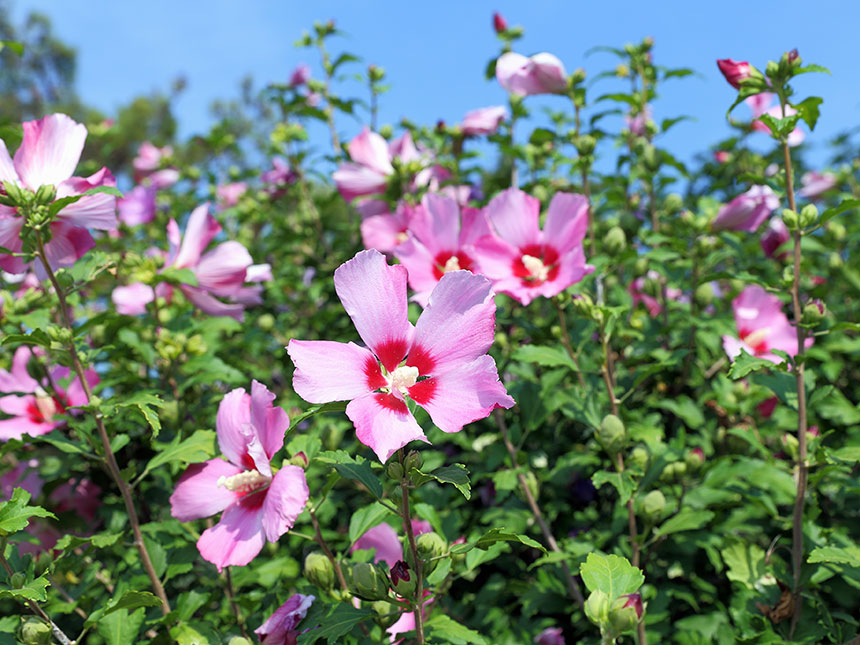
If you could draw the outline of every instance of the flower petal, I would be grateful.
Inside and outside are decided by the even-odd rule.
[[[33,421],[27,416],[12,417],[14,418],[0,420],[0,441],[12,439],[22,439],[25,435],[34,436],[44,435],[52,431],[59,424],[48,422],[37,422]]]
[[[395,529],[390,525],[384,522],[365,532],[354,544],[350,551],[361,550],[375,550],[374,561],[376,563],[383,561],[387,563],[390,569],[396,562],[403,559],[403,549]]]
[[[184,268],[196,266],[204,250],[221,229],[220,224],[209,214],[209,203],[204,203],[193,210],[189,218],[179,251],[173,263],[178,268]]]
[[[407,316],[407,270],[401,266],[389,266],[384,256],[375,250],[367,250],[357,254],[354,258],[341,265],[334,273],[335,289],[345,309],[352,320],[361,338],[380,360],[384,367],[390,372],[394,370],[406,354],[413,330]]]
[[[220,449],[223,455],[232,463],[244,470],[249,470],[257,468],[254,457],[249,454],[249,446],[256,438],[251,425],[251,413],[250,409],[251,397],[246,393],[244,388],[236,388],[225,395],[220,402],[216,417],[216,432]],[[259,452],[262,453],[262,443],[258,441]]]
[[[385,191],[388,179],[386,175],[360,164],[352,163],[342,163],[332,175],[334,181],[343,198],[347,201],[351,201],[360,196],[381,193]]]
[[[486,417],[497,407],[511,408],[516,402],[507,394],[503,385],[499,380],[497,369],[493,358],[488,355],[483,355],[470,363],[417,383],[409,389],[409,396],[429,413],[435,425],[445,432],[451,433],[460,431],[464,425]]]
[[[296,368],[293,378],[293,388],[298,395],[310,403],[324,403],[341,400],[351,400],[385,386],[387,382],[382,375],[377,360],[369,350],[352,343],[342,343],[331,341],[309,341],[291,340],[287,348],[288,353]]]
[[[253,379],[251,390],[250,414],[253,427],[263,446],[266,455],[269,459],[284,446],[284,435],[289,426],[289,419],[285,410],[279,406],[273,405],[276,396],[268,390],[264,385]]]
[[[241,496],[237,493],[217,484],[221,477],[229,477],[242,473],[243,469],[222,459],[213,459],[207,462],[190,464],[178,481],[170,499],[172,517],[182,521],[189,521],[211,516],[225,509]]]
[[[263,517],[260,492],[248,495],[226,509],[217,525],[204,531],[197,543],[198,549],[204,559],[216,565],[219,573],[224,566],[243,566],[251,562],[261,551],[266,542],[262,522]]]
[[[77,123],[66,115],[58,113],[46,116],[42,119],[23,123],[23,140],[14,157],[14,165],[18,174],[26,185],[34,190],[43,185],[57,185],[71,177],[79,161],[87,134],[86,126]]]
[[[588,222],[588,201],[583,195],[559,192],[554,195],[548,208],[543,238],[545,243],[550,243],[563,254],[577,245],[582,243],[586,233]]]
[[[194,270],[200,288],[217,296],[229,296],[235,293],[242,286],[246,279],[246,270],[252,265],[253,261],[247,249],[240,243],[236,241],[227,241],[217,246],[203,255]]]
[[[38,382],[30,376],[27,370],[27,365],[32,355],[32,351],[29,346],[20,346],[14,353],[12,360],[11,370],[0,369],[0,392],[7,393],[32,393],[36,391],[39,386]]]
[[[276,474],[266,492],[266,496],[263,506],[263,527],[268,541],[274,543],[293,526],[297,518],[304,508],[309,497],[309,492],[304,471],[301,467],[293,465],[285,465]]]
[[[348,145],[349,156],[352,160],[377,172],[384,175],[393,174],[394,170],[389,159],[388,145],[383,137],[368,128],[364,127],[359,135],[352,139]]]
[[[50,224],[52,238],[45,246],[48,261],[53,269],[60,267],[70,267],[88,251],[95,247],[95,242],[89,232],[84,228],[63,221],[57,220]],[[36,260],[37,274],[46,278],[47,274],[42,267],[40,260]]]
[[[111,294],[111,298],[116,307],[118,313],[133,316],[142,314],[146,312],[146,305],[154,300],[154,292],[151,286],[141,283],[135,283],[125,286],[115,287]]]
[[[540,204],[539,200],[516,188],[510,188],[495,196],[489,203],[486,210],[491,224],[500,237],[515,247],[521,249],[531,245],[540,243],[539,217],[540,209]]]
[[[15,252],[21,252],[23,244],[20,236],[24,221],[22,217],[0,215],[0,245],[9,250]],[[14,274],[23,273],[26,271],[29,265],[24,263],[23,259],[19,257],[15,257],[4,253],[0,253],[0,269]]]
[[[411,231],[434,256],[443,251],[453,253],[457,251],[459,245],[460,217],[459,206],[453,198],[439,194],[427,193],[422,200],[423,208],[417,209],[409,225]]]
[[[181,284],[180,288],[183,293],[192,304],[206,314],[214,316],[228,316],[240,321],[244,319],[244,304],[238,303],[225,303],[218,300],[207,292],[199,288]]]
[[[414,440],[420,440],[429,443],[420,427],[403,402],[389,394],[375,393],[356,398],[347,405],[346,414],[355,426],[358,439],[373,450],[384,464],[393,453]]]
[[[296,628],[299,622],[304,618],[315,599],[313,595],[294,594],[280,607],[258,628],[254,632],[260,640],[262,645],[284,645],[291,642],[290,635],[295,639]]]
[[[117,226],[117,219],[116,215],[117,203],[117,196],[106,193],[82,196],[78,201],[68,205],[59,212],[59,217],[75,225],[102,230],[114,230]],[[87,178],[73,177],[58,186],[57,194],[59,198],[83,193],[90,189],[102,186],[115,186],[116,182],[113,176],[108,169],[104,168]]]

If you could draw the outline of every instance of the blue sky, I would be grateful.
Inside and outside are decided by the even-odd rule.
[[[573,0],[403,2],[390,0],[288,0],[150,0],[143,2],[97,0],[81,3],[50,0],[16,0],[13,14],[19,19],[33,8],[48,14],[61,38],[79,50],[78,89],[85,101],[109,111],[134,95],[168,87],[171,79],[182,73],[190,84],[176,105],[182,135],[203,131],[210,122],[208,107],[214,98],[236,96],[240,78],[250,73],[258,84],[285,81],[294,65],[305,61],[320,75],[315,51],[294,49],[293,42],[316,20],[334,19],[347,36],[336,41],[345,49],[385,68],[393,88],[380,103],[380,123],[395,123],[404,115],[419,123],[456,122],[470,109],[505,103],[506,95],[495,81],[486,82],[482,74],[488,60],[499,51],[490,23],[494,9],[527,30],[516,50],[526,54],[547,51],[559,56],[569,71],[583,66],[591,77],[616,64],[612,56],[602,53],[584,55],[596,45],[619,46],[650,34],[655,40],[654,58],[659,65],[694,68],[700,76],[668,82],[654,108],[656,119],[690,114],[695,120],[679,124],[661,142],[685,161],[728,133],[724,112],[735,96],[716,68],[715,59],[729,57],[759,65],[796,46],[805,61],[829,66],[834,75],[809,74],[797,80],[798,97],[814,94],[825,97],[817,132],[808,140],[814,154],[829,137],[860,122],[860,72],[854,52],[860,4],[832,1],[806,2],[698,2],[669,0],[661,2],[585,2]],[[358,131],[360,123],[344,119],[338,128],[347,138]],[[612,81],[601,81],[590,90],[592,98],[612,90]],[[550,96],[535,100],[562,108],[565,100]],[[742,105],[738,116],[747,116]]]

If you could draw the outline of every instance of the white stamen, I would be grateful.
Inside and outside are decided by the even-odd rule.
[[[415,384],[419,375],[418,368],[411,366],[402,366],[395,369],[390,376],[390,385],[392,389],[396,388],[403,394],[407,394],[407,389]]]
[[[403,242],[407,240],[408,236],[407,232],[403,231],[405,232],[399,232],[396,236],[396,241],[398,244]]]
[[[446,263],[443,268],[443,273],[461,270],[458,258],[456,254],[448,259]]]
[[[540,258],[524,254],[521,259],[524,266],[529,272],[533,278],[542,282],[547,280],[549,271]]]
[[[764,327],[766,328],[759,329],[749,334],[743,339],[745,343],[751,347],[755,348],[765,341],[769,333],[769,327]]]
[[[38,386],[35,393],[36,401],[36,406],[39,412],[45,421],[51,421],[53,416],[57,411],[57,406],[55,400],[42,388]]]
[[[215,484],[219,487],[223,487],[230,491],[239,492],[249,492],[256,489],[269,482],[270,478],[260,473],[256,470],[249,470],[229,477],[221,476]]]

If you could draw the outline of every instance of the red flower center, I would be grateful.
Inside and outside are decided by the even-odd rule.
[[[461,270],[467,270],[472,271],[473,261],[467,254],[460,252],[454,253],[443,251],[438,254],[434,259],[433,266],[433,275],[438,280],[446,273],[450,271]]]
[[[532,244],[520,249],[521,255],[513,261],[512,269],[515,276],[520,278],[523,286],[535,288],[540,286],[546,282],[552,282],[557,277],[559,269],[559,254],[553,247],[546,245]]]

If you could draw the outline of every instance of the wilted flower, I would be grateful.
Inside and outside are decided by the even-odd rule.
[[[207,517],[223,511],[219,524],[203,532],[196,545],[204,559],[216,565],[219,571],[225,566],[240,566],[250,563],[268,541],[274,543],[291,528],[307,502],[309,493],[303,468],[287,464],[275,473],[269,461],[284,444],[284,435],[290,421],[282,408],[272,405],[275,397],[263,384],[253,380],[250,396],[242,387],[231,391],[221,400],[216,419],[216,431],[221,452],[229,461],[218,458],[189,466],[178,482],[170,499],[172,516],[182,522]]]
[[[474,135],[491,134],[497,131],[500,125],[508,116],[507,109],[503,106],[495,106],[491,107],[481,108],[469,112],[465,115],[460,127],[464,135]]]
[[[430,296],[428,304],[414,328],[407,318],[406,268],[386,265],[385,256],[374,250],[363,251],[335,270],[335,290],[367,348],[350,343],[290,340],[287,350],[296,367],[293,379],[294,390],[308,402],[350,401],[345,412],[355,425],[359,441],[372,448],[382,462],[412,440],[428,441],[406,405],[407,397],[425,409],[437,427],[446,432],[459,432],[464,425],[488,416],[496,407],[508,408],[514,405],[498,378],[495,362],[486,353],[493,341],[495,305],[489,280],[462,270],[444,275]]]
[[[545,52],[528,57],[512,52],[508,52],[501,55],[496,62],[496,77],[504,89],[511,93],[524,96],[551,93],[562,94],[567,91],[567,81],[565,68],[559,59],[553,55]]]
[[[737,197],[721,208],[712,224],[713,231],[728,230],[735,230],[751,232],[755,232],[766,218],[780,205],[780,200],[769,186],[762,186],[756,185]]]
[[[718,59],[717,64],[719,69],[729,84],[738,90],[740,87],[740,82],[752,76],[752,69],[748,62],[744,61],[736,61],[732,59]]]
[[[495,289],[516,299],[526,306],[537,296],[552,297],[578,281],[594,269],[586,264],[582,243],[586,231],[588,206],[587,200],[581,194],[557,193],[550,203],[543,231],[539,227],[540,201],[515,188],[511,188],[494,197],[485,208],[493,233],[474,242],[475,258],[479,271],[491,279]]]
[[[315,600],[315,596],[311,595],[294,594],[280,607],[258,628],[253,632],[259,637],[261,645],[295,645],[298,634],[297,627],[301,620],[305,618],[310,607]]]

